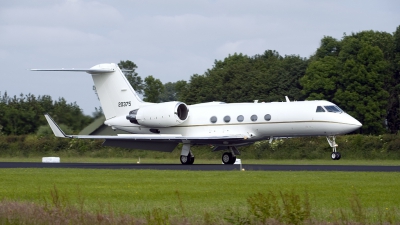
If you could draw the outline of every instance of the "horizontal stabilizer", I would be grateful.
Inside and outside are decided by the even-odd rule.
[[[90,74],[107,73],[113,72],[116,70],[113,68],[105,68],[87,69],[73,69],[75,68],[70,69],[66,69],[62,68],[63,69],[31,69],[31,71],[59,71],[76,72],[86,72]]]

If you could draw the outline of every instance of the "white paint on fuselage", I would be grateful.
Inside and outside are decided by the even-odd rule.
[[[255,140],[265,139],[271,137],[317,136],[337,135],[352,132],[360,127],[361,123],[346,113],[320,112],[316,112],[317,106],[322,106],[335,105],[327,101],[298,101],[296,102],[247,103],[210,103],[198,104],[189,106],[190,114],[189,118],[184,122],[178,126],[163,128],[156,128],[163,134],[181,134],[184,136],[197,136],[201,137],[239,134]],[[116,128],[133,133],[144,134],[151,134],[149,127],[145,127],[133,124],[126,120],[125,115],[105,122],[105,123]],[[210,119],[213,115],[217,117],[217,123],[211,123]],[[271,120],[267,121],[263,118],[267,114],[271,115]],[[237,118],[241,114],[244,118],[243,122],[238,122]],[[230,116],[230,122],[224,122],[224,116]],[[255,115],[259,118],[255,121],[251,120],[251,115]]]

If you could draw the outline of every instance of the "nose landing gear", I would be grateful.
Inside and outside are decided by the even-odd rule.
[[[339,160],[341,157],[341,155],[338,151],[337,153],[336,147],[338,147],[338,145],[336,143],[335,138],[337,137],[333,136],[326,136],[327,140],[329,144],[332,148],[332,152],[331,156],[332,160]]]

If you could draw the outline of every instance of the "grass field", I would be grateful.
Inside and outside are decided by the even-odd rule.
[[[331,221],[333,213],[339,214],[340,210],[351,211],[351,205],[355,198],[361,201],[362,209],[368,212],[369,221],[373,221],[377,214],[377,209],[392,210],[398,219],[400,200],[400,173],[364,172],[276,172],[242,171],[218,172],[176,171],[130,170],[55,169],[0,169],[0,199],[35,202],[41,204],[52,201],[50,192],[56,187],[63,199],[69,203],[78,205],[84,200],[84,209],[93,212],[106,208],[110,208],[119,213],[142,217],[148,212],[157,208],[173,217],[185,216],[195,221],[202,219],[206,214],[220,221],[227,215],[229,210],[243,214],[249,209],[247,199],[254,194],[259,193],[266,194],[270,191],[279,195],[279,191],[286,193],[293,191],[301,197],[308,193],[312,208],[311,213],[313,218],[322,221]]]

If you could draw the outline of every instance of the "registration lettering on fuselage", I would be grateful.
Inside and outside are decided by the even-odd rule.
[[[126,101],[128,102],[118,102],[118,107],[126,107],[131,106],[131,101]]]

